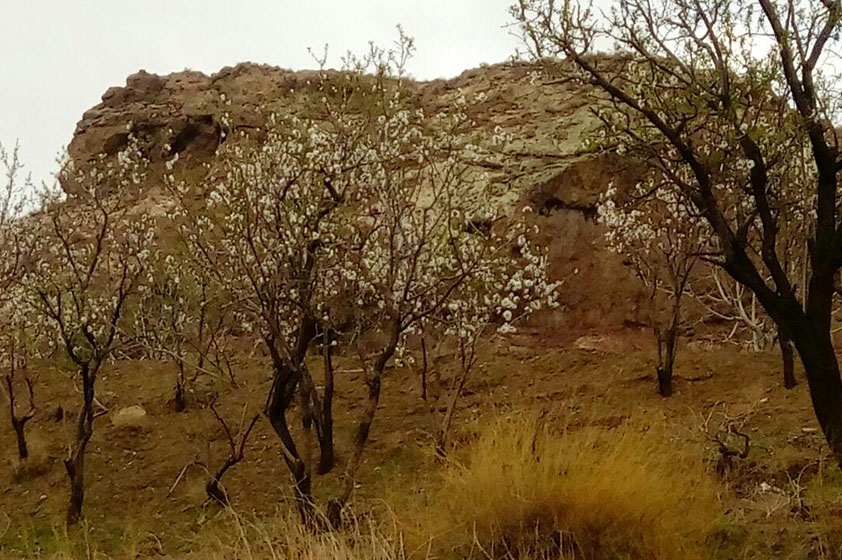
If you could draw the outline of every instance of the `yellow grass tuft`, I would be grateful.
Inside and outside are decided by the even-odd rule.
[[[558,558],[654,560],[705,558],[705,541],[722,515],[716,486],[703,465],[700,452],[688,453],[686,442],[673,443],[657,430],[626,426],[612,429],[604,427],[567,428],[560,431],[549,430],[541,421],[504,420],[487,427],[469,450],[465,465],[452,464],[445,471],[442,488],[414,525],[443,556],[490,558]]]

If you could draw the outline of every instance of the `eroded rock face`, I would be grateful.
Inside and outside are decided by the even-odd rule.
[[[153,163],[164,161],[178,152],[180,160],[187,160],[186,167],[196,167],[211,160],[224,137],[221,122],[226,113],[236,133],[242,130],[261,131],[270,112],[294,110],[296,96],[314,87],[319,75],[315,72],[295,72],[263,65],[246,63],[228,67],[210,76],[191,70],[160,76],[142,70],[128,77],[125,86],[109,88],[102,96],[102,102],[84,113],[76,128],[68,150],[77,167],[83,167],[101,154],[112,156],[127,146],[130,132],[139,138],[146,156]],[[76,185],[66,182],[62,185],[69,194],[76,190]]]
[[[409,83],[410,90],[428,116],[448,109],[459,94],[468,100],[467,114],[477,138],[489,140],[496,129],[512,138],[503,151],[491,150],[471,163],[491,184],[495,192],[515,208],[531,205],[550,251],[554,277],[570,279],[560,299],[568,311],[577,309],[569,320],[588,327],[610,322],[639,322],[645,294],[634,288],[630,273],[617,256],[604,251],[601,226],[595,220],[596,204],[609,183],[634,181],[636,170],[620,158],[596,158],[584,151],[582,141],[596,126],[591,110],[594,101],[586,87],[572,83],[544,85],[534,79],[535,66],[525,63],[508,63],[470,70],[453,79]],[[296,72],[264,65],[246,63],[224,68],[213,75],[187,70],[162,77],[142,71],[128,77],[125,86],[111,88],[102,96],[102,102],[83,114],[68,149],[78,167],[102,154],[114,154],[126,146],[130,131],[140,139],[148,160],[159,163],[179,153],[178,173],[190,173],[191,180],[202,181],[212,169],[214,155],[221,142],[239,141],[240,131],[260,140],[269,114],[300,114],[321,80],[318,72]],[[223,118],[232,125],[234,134],[223,137]],[[327,80],[345,79],[341,73],[330,71],[323,75]],[[65,190],[72,193],[75,186],[65,183]]]
[[[144,70],[141,71],[128,77],[126,83],[126,87],[110,87],[102,97],[103,105],[107,107],[118,107],[127,103],[153,100],[163,89],[167,81],[166,79],[154,74],[149,74]]]
[[[225,68],[210,76],[191,70],[160,76],[142,70],[128,77],[125,86],[109,88],[102,97],[102,102],[86,112],[78,124],[68,149],[70,157],[79,165],[102,154],[113,155],[125,147],[130,131],[141,139],[147,156],[154,163],[177,153],[198,162],[210,160],[223,139],[221,121],[226,113],[235,130],[261,131],[270,113],[299,112],[308,92],[315,91],[321,73],[309,71],[296,72],[259,64],[244,63]],[[545,87],[535,83],[532,64],[510,63],[470,70],[453,79],[408,83],[427,115],[446,110],[461,92],[469,100],[468,111],[475,131],[490,134],[498,127],[511,135],[512,140],[504,154],[476,163],[513,201],[522,198],[523,193],[563,175],[568,165],[582,166],[581,140],[594,124],[581,86],[570,85]],[[341,72],[327,71],[327,80],[343,79]],[[570,197],[563,192],[553,195],[563,201]]]
[[[187,71],[163,77],[141,71],[128,77],[125,86],[109,88],[102,97],[102,103],[87,111],[79,122],[68,149],[70,157],[79,162],[88,161],[101,153],[112,155],[126,147],[130,131],[141,138],[148,158],[154,163],[177,152],[187,152],[200,158],[212,157],[221,139],[221,129],[217,119],[220,109],[219,93],[213,91],[211,79],[200,72]]]

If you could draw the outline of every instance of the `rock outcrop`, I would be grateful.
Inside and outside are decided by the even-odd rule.
[[[102,153],[113,154],[125,147],[130,130],[141,139],[150,161],[159,161],[177,153],[196,162],[209,160],[222,140],[220,119],[226,112],[235,129],[261,130],[269,113],[301,110],[300,100],[317,89],[317,72],[295,72],[263,65],[244,63],[209,76],[189,69],[162,77],[142,71],[128,77],[125,86],[109,88],[102,97],[102,102],[85,113],[78,124],[68,149],[70,157],[81,163]],[[471,70],[454,79],[411,83],[412,88],[420,104],[429,114],[446,109],[461,90],[470,100],[468,114],[475,130],[490,132],[499,127],[513,138],[502,158],[477,162],[498,182],[519,198],[524,195],[545,211],[566,208],[592,214],[599,192],[605,187],[595,176],[605,167],[599,163],[595,164],[581,150],[581,139],[593,126],[588,99],[581,86],[540,86],[535,83],[533,66],[523,63],[511,63]],[[339,72],[328,72],[329,77],[341,76]]]
[[[582,149],[582,140],[594,129],[593,98],[585,86],[568,83],[543,84],[535,79],[535,66],[525,63],[506,63],[466,71],[456,78],[410,83],[410,89],[428,115],[447,109],[460,92],[469,100],[467,112],[474,131],[491,132],[498,127],[512,138],[505,150],[473,163],[488,176],[498,193],[512,202],[529,204],[535,210],[550,249],[555,276],[571,279],[561,299],[567,310],[563,322],[574,321],[579,328],[640,321],[643,297],[618,257],[603,250],[601,227],[595,222],[597,201],[609,182],[624,184],[634,180],[641,170],[617,157],[595,157]],[[308,96],[318,88],[319,72],[297,72],[246,62],[210,75],[188,70],[161,77],[141,71],[128,77],[125,87],[112,87],[103,95],[101,103],[83,114],[69,147],[69,155],[77,162],[87,162],[101,153],[114,154],[126,145],[130,129],[140,140],[150,161],[159,163],[177,153],[182,171],[195,170],[196,181],[201,181],[204,165],[211,161],[223,137],[222,119],[227,117],[236,129],[259,135],[268,114],[301,111]],[[327,79],[342,79],[341,73],[330,71]]]

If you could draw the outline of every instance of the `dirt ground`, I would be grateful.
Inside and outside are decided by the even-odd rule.
[[[706,348],[692,342],[681,349],[676,370],[675,395],[667,400],[657,396],[652,356],[644,332],[547,337],[526,333],[485,345],[454,420],[454,447],[469,439],[477,425],[499,414],[544,414],[550,421],[614,426],[629,420],[665,422],[678,444],[704,441],[714,470],[718,470],[727,514],[715,548],[720,558],[837,558],[842,544],[842,478],[829,457],[811,409],[804,380],[793,391],[783,389],[778,356],[726,347]],[[108,366],[98,382],[98,397],[104,407],[88,449],[85,510],[90,537],[103,552],[119,551],[127,538],[137,539],[144,553],[178,554],[221,509],[205,500],[204,487],[209,471],[219,467],[229,453],[224,432],[207,407],[212,394],[218,394],[217,408],[233,427],[262,409],[271,377],[264,358],[255,357],[235,363],[237,387],[225,379],[202,378],[184,412],[175,413],[171,399],[175,370],[171,364],[124,359]],[[44,364],[36,377],[37,418],[27,426],[32,448],[44,472],[15,471],[14,437],[4,405],[0,449],[5,449],[0,468],[0,555],[34,556],[53,551],[63,520],[68,482],[62,465],[79,395],[66,371]],[[422,400],[418,374],[409,368],[390,368],[384,384],[382,401],[359,472],[355,503],[360,510],[377,503],[408,500],[436,483],[437,463],[432,449],[445,398],[444,386],[453,366],[444,356],[430,376],[428,401]],[[265,517],[289,506],[289,474],[283,462],[279,442],[265,419],[260,418],[246,446],[245,459],[223,479],[235,511]],[[365,405],[361,373],[340,360],[335,410],[340,473],[355,421]],[[112,420],[118,409],[140,404],[149,414],[144,425],[130,428],[115,426]],[[317,477],[313,489],[321,502],[338,492],[338,474]],[[713,436],[733,450],[742,451],[742,433],[749,439],[748,455],[726,465]]]

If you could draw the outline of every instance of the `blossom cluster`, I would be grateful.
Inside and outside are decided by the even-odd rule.
[[[671,182],[651,177],[633,186],[630,193],[622,193],[613,185],[609,185],[598,208],[598,220],[606,227],[605,240],[609,249],[624,256],[634,265],[636,273],[647,286],[665,288],[676,293],[696,260],[705,250],[705,242],[709,238],[707,222],[699,216],[694,207]]]

